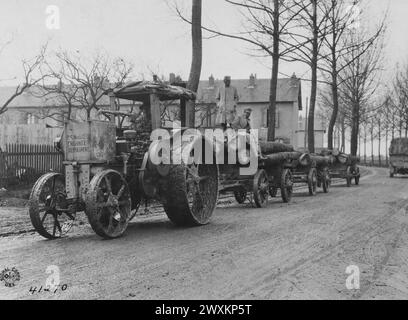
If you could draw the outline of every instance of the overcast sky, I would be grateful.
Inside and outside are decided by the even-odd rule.
[[[135,76],[144,75],[150,78],[150,71],[167,76],[171,71],[179,74],[186,80],[189,71],[191,58],[190,27],[178,19],[164,0],[8,0],[1,0],[0,5],[0,44],[13,37],[13,41],[0,55],[0,79],[9,79],[19,75],[21,66],[19,59],[33,57],[42,44],[49,40],[51,50],[60,48],[79,52],[85,56],[91,54],[97,50],[104,50],[110,55],[123,57],[135,63]],[[207,78],[211,73],[218,79],[228,74],[235,78],[247,78],[252,73],[256,73],[259,78],[267,78],[271,74],[268,65],[269,61],[260,61],[247,55],[251,48],[238,40],[218,39],[204,40],[204,48],[202,78]],[[391,68],[398,62],[406,61],[408,54],[408,0],[390,0],[390,7],[386,54],[387,68]],[[218,26],[220,30],[239,30],[240,14],[221,0],[203,0],[203,16],[204,24]],[[51,5],[56,5],[60,11],[60,30],[49,30],[46,25],[46,8]],[[388,0],[370,0],[369,17],[378,22],[378,16],[387,8]],[[294,71],[300,77],[307,68],[292,64],[281,64],[281,72],[291,75]],[[191,4],[191,0],[179,0],[188,12]],[[12,82],[3,80],[0,84],[9,84]]]

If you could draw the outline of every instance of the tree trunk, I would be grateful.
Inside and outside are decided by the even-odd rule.
[[[351,145],[351,155],[355,156],[357,155],[358,143],[358,137],[360,120],[359,105],[360,104],[356,101],[357,102],[353,102],[352,111],[352,116]]]
[[[308,148],[310,153],[314,153],[315,151],[314,119],[317,91],[317,73],[318,51],[318,34],[317,13],[317,0],[312,0],[313,12],[313,32],[312,49],[311,68],[312,76],[310,104],[309,112],[308,127]]]
[[[386,156],[386,165],[388,168],[389,163],[388,152],[388,140],[389,130],[387,127],[385,134],[385,140]]]
[[[191,28],[192,40],[192,60],[187,88],[197,93],[201,73],[202,61],[202,35],[201,22],[202,0],[192,0],[192,21]],[[189,101],[187,104],[187,116],[189,121],[189,126],[195,126],[195,105],[193,101]]]
[[[274,23],[273,38],[273,43],[272,66],[272,71],[270,85],[269,105],[268,122],[268,141],[274,141],[276,137],[275,136],[276,112],[276,105],[277,89],[279,66],[279,58],[280,52],[279,43],[280,39],[279,30],[279,0],[274,0],[274,10],[273,14],[274,18],[273,25]]]
[[[374,167],[374,124],[372,120],[371,127],[371,163]]]
[[[346,142],[345,135],[346,128],[345,127],[345,119],[344,114],[341,119],[341,151],[344,152],[345,152],[345,146]]]
[[[334,28],[332,36],[332,41],[333,46],[331,52],[332,58],[331,56],[332,72],[331,70],[332,82],[331,87],[332,91],[333,105],[333,109],[330,120],[328,130],[328,149],[331,150],[333,149],[333,132],[335,124],[337,119],[339,108],[338,87],[337,62],[336,45],[337,41],[337,37],[336,28]],[[335,4],[332,0],[332,9],[334,14]],[[332,15],[335,16],[335,14]]]
[[[365,131],[364,138],[364,164],[367,164],[367,134]]]
[[[381,158],[381,121],[379,118],[378,123],[378,152],[379,165],[381,168],[382,163]]]

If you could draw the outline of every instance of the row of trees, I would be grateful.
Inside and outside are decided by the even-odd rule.
[[[271,58],[271,71],[268,140],[275,140],[276,93],[280,61],[305,63],[310,69],[310,82],[311,86],[308,122],[308,150],[314,153],[314,124],[319,84],[326,84],[329,88],[327,100],[331,108],[328,130],[328,147],[333,148],[333,132],[339,117],[340,103],[340,93],[346,101],[341,101],[351,106],[351,153],[357,154],[361,116],[368,102],[368,98],[376,86],[377,72],[381,66],[382,41],[385,30],[385,18],[374,28],[364,27],[361,7],[364,1],[327,0],[223,0],[228,4],[239,9],[242,15],[242,29],[235,33],[227,32],[206,26],[201,28],[213,36],[227,37],[248,43],[261,55]],[[175,9],[179,17],[189,23],[193,22],[182,11],[176,1]]]
[[[192,44],[192,60],[189,79],[186,87],[197,92],[201,72],[202,56],[202,29],[216,36],[228,37],[251,44],[258,52],[271,58],[271,70],[269,120],[268,140],[275,140],[276,93],[280,62],[302,62],[310,68],[310,80],[311,86],[308,122],[308,143],[309,151],[314,152],[314,126],[316,105],[320,98],[323,106],[330,109],[328,119],[328,147],[333,148],[333,132],[337,127],[342,133],[342,141],[344,147],[346,132],[349,128],[351,132],[351,153],[356,155],[361,134],[360,129],[362,124],[380,122],[369,120],[385,112],[376,112],[372,98],[379,86],[378,75],[381,70],[383,39],[385,28],[385,18],[374,28],[367,28],[361,22],[361,9],[362,1],[332,0],[223,0],[228,4],[241,9],[243,19],[242,30],[233,34],[210,28],[201,24],[202,0],[192,0],[191,15],[187,17],[175,3],[175,11],[183,20],[191,24]],[[63,110],[65,119],[70,119],[73,107],[85,109],[88,119],[93,109],[98,109],[98,103],[107,89],[122,85],[129,77],[132,71],[132,65],[119,58],[110,60],[105,54],[98,54],[89,61],[75,53],[59,52],[48,59],[45,45],[34,59],[23,62],[24,81],[10,98],[0,108],[0,114],[5,112],[12,100],[30,88],[33,94],[50,99],[54,103],[68,107]],[[404,110],[406,95],[407,73],[401,70],[396,78],[392,93],[387,94],[386,102],[380,105],[393,106],[394,119],[400,119],[399,128],[395,123],[391,133],[396,128],[407,131],[408,111]],[[44,108],[43,117],[60,117],[60,111]],[[181,114],[182,118],[187,117],[190,123],[194,123],[194,111],[189,114]],[[187,113],[195,108],[188,107],[181,111]]]

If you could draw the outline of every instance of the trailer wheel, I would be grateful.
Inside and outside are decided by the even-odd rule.
[[[311,168],[309,171],[307,180],[308,182],[309,195],[312,196],[316,195],[317,189],[317,172],[316,168]]]
[[[293,185],[292,174],[290,169],[285,169],[282,171],[281,178],[281,195],[283,202],[288,203],[291,201],[293,193]]]
[[[247,198],[247,191],[245,190],[246,189],[241,187],[234,190],[234,196],[236,200],[239,204],[243,204]]]
[[[331,182],[329,170],[325,169],[327,170],[323,170],[322,176],[322,180],[323,192],[325,193],[329,193],[330,186]]]
[[[270,185],[269,189],[269,193],[272,198],[276,197],[277,196],[278,188],[275,186]]]
[[[32,224],[37,232],[42,236],[48,239],[57,239],[67,234],[72,227],[75,220],[76,213],[73,207],[69,206],[66,199],[65,180],[64,176],[58,173],[47,173],[38,179],[31,192],[29,200],[29,213]]]
[[[352,175],[351,171],[351,167],[349,167],[351,166],[347,167],[346,176],[346,183],[347,187],[351,187],[351,182],[352,178],[351,175]]]
[[[168,177],[168,191],[164,196],[164,201],[163,205],[168,218],[175,224],[181,226],[196,226],[208,224],[216,206],[218,195],[218,169],[217,165],[209,165],[199,164],[183,165],[175,165],[171,167]]]
[[[131,216],[131,201],[129,188],[127,183],[120,173],[114,170],[106,170],[99,173],[92,178],[86,197],[85,210],[90,224],[95,233],[104,238],[111,239],[119,237],[123,234],[127,227]]]
[[[253,189],[254,199],[255,203],[258,208],[262,208],[266,207],[268,203],[269,189],[269,182],[268,177],[265,170],[261,169],[262,170],[258,170],[254,177],[253,182]]]

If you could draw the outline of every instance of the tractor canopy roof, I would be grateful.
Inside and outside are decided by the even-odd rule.
[[[161,101],[182,99],[189,100],[196,100],[196,93],[192,91],[182,87],[178,86],[170,85],[158,82],[142,81],[137,81],[135,82],[131,82],[127,84],[120,88],[115,89],[109,92],[109,94],[113,94],[113,96],[122,99],[137,101],[146,101],[151,94],[157,94],[157,95]]]

